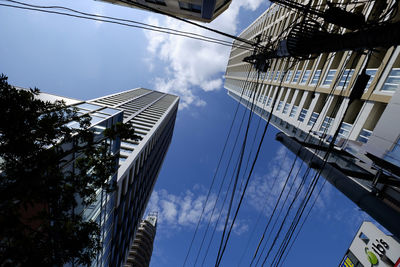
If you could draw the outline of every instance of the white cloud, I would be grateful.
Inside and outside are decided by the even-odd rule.
[[[166,234],[171,233],[171,230],[177,231],[186,228],[192,230],[195,228],[201,215],[207,194],[205,188],[196,185],[191,189],[176,195],[170,193],[164,189],[158,191],[154,191],[151,197],[147,210],[150,212],[157,211],[159,215],[158,218],[158,230],[156,231]],[[204,210],[203,218],[200,227],[204,227],[209,221],[216,198],[216,194],[211,194]],[[240,235],[248,231],[248,224],[243,220],[237,220],[233,228],[233,233]],[[218,224],[217,230],[222,231],[224,222],[227,213],[226,206],[221,215],[221,218]],[[215,225],[220,213],[220,207],[217,207],[210,221]]]
[[[179,95],[181,98],[180,108],[186,108],[192,105],[197,106],[203,106],[207,103],[198,96],[201,90],[208,92],[220,89],[223,83],[222,76],[226,68],[227,62],[229,57],[230,47],[201,41],[173,35],[169,35],[157,32],[145,31],[145,35],[148,42],[147,48],[153,60],[159,60],[167,66],[165,71],[166,75],[162,77],[157,77],[154,81],[154,89]],[[245,9],[254,11],[262,2],[261,0],[252,0],[248,1],[240,0],[234,0],[226,11],[211,23],[205,25],[234,35],[238,33],[237,30],[239,11]],[[225,37],[180,21],[171,18],[151,16],[147,21],[147,23],[159,26],[166,27],[208,36],[215,38],[231,41],[230,39]],[[148,63],[148,66],[152,69],[152,65]]]

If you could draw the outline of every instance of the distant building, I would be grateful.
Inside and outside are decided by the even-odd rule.
[[[229,7],[231,0],[131,0],[133,1],[125,0],[97,0],[101,1],[133,8],[140,8],[132,3],[136,2],[142,5],[157,9],[164,12],[183,18],[204,22],[210,22],[217,17]]]
[[[254,112],[266,120],[272,112],[271,124],[283,132],[276,137],[286,146],[296,153],[299,147],[304,148],[300,157],[309,164],[313,161],[319,161],[314,167],[321,163],[328,145],[337,128],[340,132],[335,147],[321,175],[394,234],[400,236],[400,137],[400,125],[399,121],[400,107],[400,47],[380,48],[369,58],[364,54],[359,54],[355,51],[343,51],[319,54],[310,59],[296,60],[292,58],[275,58],[270,60],[268,69],[258,75],[254,68],[242,59],[252,55],[253,51],[237,47],[242,43],[236,39],[232,48],[225,75],[225,87],[229,95],[250,109],[254,100]],[[295,23],[300,21],[298,11],[273,4],[238,36],[248,40],[261,39],[261,45],[266,45],[270,42],[275,43],[288,33]],[[357,78],[364,68],[370,78],[360,100],[353,101],[341,124],[341,119],[349,103],[349,96]],[[366,18],[380,10],[374,2],[356,1],[345,7],[355,12],[364,14]],[[342,33],[351,31],[325,22],[326,31]],[[326,5],[319,5],[320,1],[311,1],[309,5],[322,10]],[[274,99],[278,100],[272,110]],[[391,0],[389,6],[395,2]]]
[[[127,267],[147,267],[149,266],[153,249],[153,245],[156,233],[157,223],[158,216],[157,213],[150,213],[145,220],[142,220],[136,234],[135,238],[128,255],[126,262],[124,266]]]
[[[121,140],[120,150],[119,167],[116,181],[119,189],[112,200],[114,205],[107,211],[108,216],[104,215],[104,219],[108,220],[104,236],[111,234],[110,238],[105,238],[103,242],[104,250],[97,260],[97,266],[122,266],[126,259],[137,229],[142,218],[172,138],[178,106],[179,97],[172,95],[142,88],[134,89],[98,98],[88,101],[88,105],[107,107],[103,110],[110,108],[123,111],[123,123],[131,122],[135,129],[135,134],[140,136],[142,140]],[[101,116],[95,112],[92,116]]]
[[[378,267],[400,267],[400,245],[399,241],[392,237],[385,234],[380,230],[371,222],[363,222],[352,242],[350,247],[341,261],[340,267],[371,267],[369,266]]]

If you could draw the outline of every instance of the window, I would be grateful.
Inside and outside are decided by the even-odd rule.
[[[197,13],[201,13],[201,7],[202,9],[201,5],[191,4],[192,3],[183,2],[179,1],[179,7],[183,10],[185,10]]]
[[[314,125],[314,124],[318,118],[319,114],[320,113],[314,112],[313,112],[309,120],[307,125],[309,126]]]
[[[393,68],[389,74],[381,90],[384,91],[395,91],[398,89],[400,82],[400,68]]]
[[[316,84],[317,84],[320,78],[321,74],[321,70],[316,70],[314,74],[313,78],[310,83],[311,84],[315,85]]]
[[[340,128],[339,132],[339,136],[343,138],[347,138],[348,137],[350,132],[353,125],[348,123],[343,122]]]
[[[298,107],[297,106],[293,106],[290,113],[289,117],[294,117],[297,111]]]
[[[300,77],[301,71],[302,70],[297,70],[295,73],[292,83],[297,83]]]
[[[343,73],[341,78],[338,84],[337,83],[337,87],[343,87],[343,88],[347,87],[351,79],[353,74],[354,74],[354,69],[346,69]]]
[[[303,84],[305,84],[307,81],[310,75],[311,71],[312,70],[306,70],[302,78],[300,83]]]
[[[290,70],[287,75],[286,78],[286,80],[284,81],[289,82],[293,73],[293,70]]]
[[[166,5],[165,1],[161,0],[145,0],[146,2],[155,4],[159,5],[166,6]]]
[[[376,74],[377,70],[378,69],[367,69],[366,72],[366,74],[371,76],[369,80],[365,89],[366,92],[369,88]]]
[[[326,116],[319,130],[319,132],[328,132],[331,127],[332,123],[334,119],[330,117]]]
[[[284,101],[279,101],[279,103],[276,110],[278,111],[282,108],[283,102]]]
[[[298,119],[298,121],[303,122],[305,118],[308,111],[308,110],[303,108],[300,113]]]
[[[329,70],[322,85],[325,86],[329,86],[332,82],[336,72],[336,69],[332,69],[334,70]]]
[[[286,114],[288,111],[290,104],[289,103],[285,103],[284,108],[282,112],[284,114]]]
[[[357,141],[364,143],[367,143],[369,138],[372,134],[372,131],[365,129],[363,129],[360,133],[360,134],[357,139]]]

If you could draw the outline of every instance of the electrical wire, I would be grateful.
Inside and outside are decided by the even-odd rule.
[[[217,30],[191,21],[174,15],[164,11],[145,5],[138,2],[136,2],[128,0],[119,0],[121,1],[128,4],[139,7],[143,9],[153,11],[153,12],[168,16],[173,18],[184,22],[213,32],[222,35],[248,44],[252,46],[258,46],[258,44],[248,40]]]
[[[261,147],[272,116],[272,112],[275,106],[278,97],[278,93],[273,102],[272,108],[270,113],[260,141],[259,145],[248,176],[246,182],[245,186],[241,195],[238,205],[227,236],[227,238],[223,247],[220,258],[219,259],[216,266],[219,266],[226,248],[232,229],[236,219],[242,203],[248,184],[258,158]],[[281,79],[280,84],[278,88],[279,90],[281,89],[281,85],[283,81],[285,75],[283,75]]]
[[[336,138],[340,129],[341,124],[340,122],[338,126],[338,127],[329,145],[329,148],[327,152],[324,157],[324,161],[323,166],[318,173],[314,176],[313,182],[310,193],[308,196],[303,208],[299,216],[299,221],[301,217],[307,204],[313,192],[324,167],[328,159],[330,152],[333,148]],[[333,111],[332,109],[332,114],[337,114],[337,109],[338,111],[340,104],[341,106],[341,101],[337,101],[335,104]],[[336,80],[332,88],[335,88],[336,83],[341,79],[341,75],[338,75]],[[342,118],[341,122],[343,121],[345,115],[347,110],[348,110],[349,106],[346,109],[345,113]],[[263,265],[270,254],[268,253],[264,260]],[[349,76],[350,72],[347,75],[345,83],[345,85]],[[358,57],[354,57],[352,65],[354,64],[355,60]],[[294,229],[297,227],[298,221],[297,221],[295,225]],[[344,86],[341,91],[343,94],[344,90]],[[344,70],[345,68],[347,64],[348,63],[344,64]],[[269,251],[271,251],[273,246],[271,246]],[[290,239],[293,233],[293,231],[290,235]],[[281,252],[283,255],[284,251],[284,250]],[[283,243],[286,242],[284,239]],[[293,220],[292,225],[293,225],[294,221]],[[279,259],[282,257],[280,255]],[[288,245],[284,246],[286,248],[287,246]],[[279,250],[277,253],[280,253]],[[327,130],[325,127],[325,131]],[[290,227],[293,229],[292,226]]]
[[[240,102],[238,102],[234,114],[234,116],[231,123],[222,151],[215,171],[212,180],[211,184],[209,188],[205,202],[200,216],[197,224],[187,252],[183,265],[184,266],[185,266],[192,247],[194,241],[200,224],[206,207],[208,202],[211,191],[213,186],[220,166],[229,140],[238,111],[239,110]],[[250,68],[246,79],[246,83],[251,72],[251,66]],[[241,94],[240,98],[242,98],[243,93],[244,89]],[[219,195],[220,191],[219,191],[218,196],[219,198]],[[197,259],[198,255],[196,258],[197,263]]]
[[[217,257],[215,266],[219,266],[221,260],[225,250],[226,244],[229,239],[230,234],[232,229],[232,227],[229,229],[225,243],[223,246],[226,229],[230,215],[230,213],[232,206],[234,197],[236,190],[237,183],[239,176],[243,159],[245,149],[247,141],[247,138],[253,113],[254,101],[256,93],[254,90],[252,105],[251,106],[251,112],[249,113],[249,117],[243,142],[242,147],[240,154],[240,159],[234,184],[228,210],[228,213],[226,217],[223,233],[222,235]],[[258,73],[257,83],[255,88],[258,88],[259,72]],[[233,224],[234,222],[237,214],[236,213],[233,220]]]
[[[29,7],[7,4],[0,4],[0,6],[27,10],[60,15],[90,20],[102,22],[124,26],[163,33],[175,35],[193,39],[217,44],[230,47],[234,46],[241,49],[252,51],[251,47],[243,46],[238,46],[232,43],[227,41],[205,36],[198,34],[182,31],[157,26],[135,21],[104,16],[86,13],[63,7],[44,7],[47,8],[61,8],[75,12],[81,14],[88,14],[86,15],[76,15],[68,13],[57,11],[45,10],[41,8]],[[25,3],[18,2],[22,5],[33,6]],[[9,0],[0,0],[2,1],[13,2],[17,1]]]
[[[209,226],[217,204],[227,173],[236,145],[239,135],[242,124],[243,123],[246,112],[244,112],[244,113],[241,120],[239,128],[239,132],[236,135],[235,141],[232,149],[224,175],[221,181],[221,186],[220,184],[219,190],[217,194],[217,198],[215,202],[208,222],[205,233],[203,236],[196,258],[195,262],[195,266],[197,263],[198,257],[204,242],[205,237],[208,231]],[[249,83],[249,78],[251,71],[251,66],[250,66],[244,86],[240,96],[241,100],[244,92],[251,83],[250,81]],[[231,126],[229,132],[231,132],[233,125],[234,122],[237,115],[238,109],[240,105],[240,102],[238,102],[235,112],[234,119],[231,124]],[[222,154],[217,168],[217,169],[214,174],[214,179],[216,175],[219,168],[222,157]],[[229,138],[230,134],[227,137],[224,149],[225,151],[225,147]]]

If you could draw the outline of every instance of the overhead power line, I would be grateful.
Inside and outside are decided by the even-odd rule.
[[[119,25],[124,26],[163,33],[175,35],[193,39],[222,45],[252,51],[252,47],[246,45],[242,45],[234,44],[232,42],[224,40],[206,36],[200,34],[163,27],[158,26],[132,20],[124,19],[113,17],[105,16],[83,12],[69,8],[60,6],[39,6],[11,0],[0,0],[8,2],[15,4],[0,4],[0,6],[27,10],[60,15],[96,21]],[[48,10],[46,9],[61,9],[70,12],[77,14],[73,14],[65,12]]]

